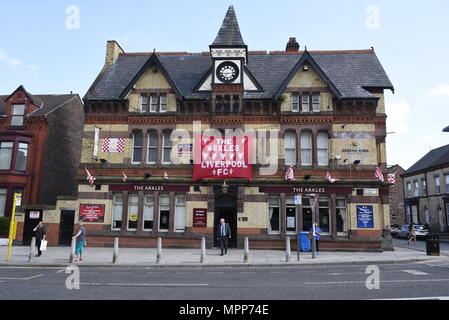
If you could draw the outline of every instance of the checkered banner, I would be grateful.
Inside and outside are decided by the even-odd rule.
[[[124,152],[125,144],[125,139],[123,138],[104,138],[102,144],[102,152],[108,153],[117,152]]]

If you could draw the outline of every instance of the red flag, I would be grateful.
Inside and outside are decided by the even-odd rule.
[[[382,172],[380,168],[378,166],[375,171],[375,175],[374,173],[375,178],[379,179],[382,182],[386,181],[385,180]]]

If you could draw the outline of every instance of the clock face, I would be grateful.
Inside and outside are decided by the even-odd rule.
[[[226,83],[230,83],[234,81],[238,77],[239,73],[239,69],[237,65],[235,63],[228,61],[222,63],[217,67],[216,71],[216,75],[218,79],[222,82]]]

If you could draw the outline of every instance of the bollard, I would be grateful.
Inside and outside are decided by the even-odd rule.
[[[248,237],[245,237],[244,242],[244,262],[247,263],[249,259],[249,241]]]
[[[111,262],[115,263],[113,264],[118,263],[118,256],[119,242],[119,238],[117,237],[115,237],[114,240],[113,258],[113,261]]]
[[[290,242],[290,238],[288,235],[286,238],[286,262],[289,262],[290,261],[291,251]]]
[[[205,237],[202,237],[201,242],[201,256],[200,263],[205,263],[206,257],[206,244]]]
[[[71,247],[71,251],[70,256],[69,263],[74,263],[75,259],[75,253],[76,241],[76,237],[72,237]]]
[[[36,240],[35,236],[34,238],[33,236],[31,240],[30,251],[28,261],[31,262],[33,260],[34,256],[34,252]]]
[[[156,263],[160,263],[162,250],[162,238],[160,237],[158,237],[157,242],[157,252]]]

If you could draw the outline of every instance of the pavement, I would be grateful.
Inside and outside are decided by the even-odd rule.
[[[244,251],[240,249],[229,249],[227,255],[220,256],[220,249],[207,249],[205,263],[200,263],[201,249],[175,249],[163,248],[160,262],[156,263],[157,248],[120,248],[117,263],[112,263],[113,255],[113,248],[85,247],[82,261],[76,262],[78,266],[87,267],[182,267],[263,267],[326,265],[399,264],[427,261],[439,261],[444,260],[449,261],[449,255],[433,256],[427,256],[425,251],[420,251],[403,247],[397,246],[394,251],[376,252],[320,252],[313,260],[310,252],[301,252],[299,262],[297,258],[297,252],[291,252],[290,261],[286,261],[286,252],[279,250],[250,250],[248,262],[244,262]],[[39,267],[48,266],[65,266],[69,265],[70,247],[48,247],[41,257],[33,257],[32,261],[28,262],[30,247],[16,246],[12,248],[10,261],[6,261],[7,247],[3,246],[0,249],[0,266],[35,266]]]

